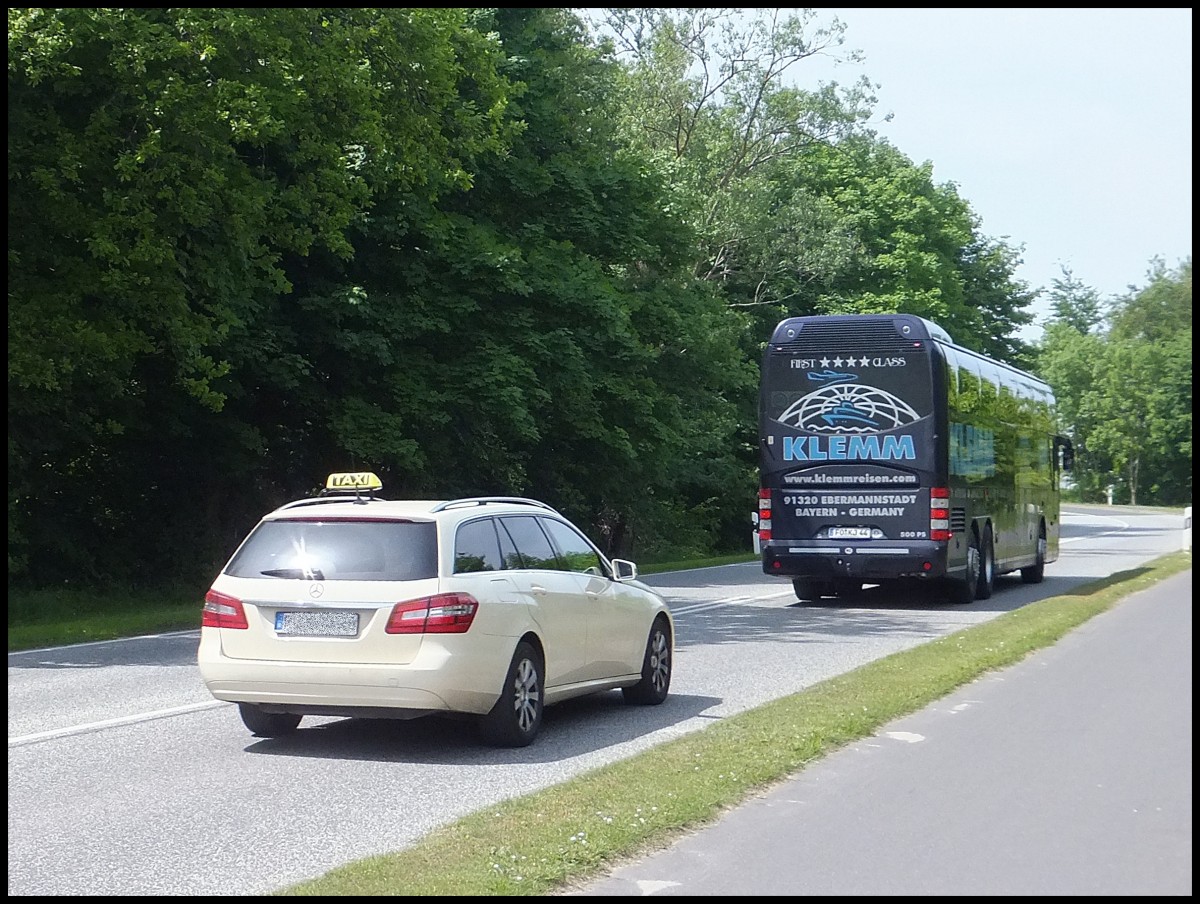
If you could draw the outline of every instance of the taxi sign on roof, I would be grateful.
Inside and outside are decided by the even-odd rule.
[[[373,472],[344,472],[330,474],[327,480],[326,489],[331,490],[351,491],[360,490],[378,490],[382,488],[382,481]]]

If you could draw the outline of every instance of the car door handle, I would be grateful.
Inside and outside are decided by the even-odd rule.
[[[543,586],[535,584],[531,584],[531,591],[536,594],[540,595],[544,595],[548,592]]]

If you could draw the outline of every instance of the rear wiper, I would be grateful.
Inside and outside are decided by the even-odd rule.
[[[324,580],[323,572],[318,569],[307,570],[298,568],[280,568],[276,569],[261,570],[260,574],[271,577],[314,580],[320,581]]]

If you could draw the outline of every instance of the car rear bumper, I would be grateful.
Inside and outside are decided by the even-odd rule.
[[[487,713],[498,699],[512,654],[501,649],[486,656],[437,657],[421,656],[408,665],[377,664],[309,663],[229,658],[221,653],[219,639],[209,637],[207,628],[202,634],[198,661],[203,682],[214,698],[225,701],[270,704],[284,711],[306,712],[345,715],[344,710],[394,711],[398,717],[436,712]]]

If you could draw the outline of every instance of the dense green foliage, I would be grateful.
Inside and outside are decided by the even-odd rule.
[[[320,353],[357,314],[358,297],[345,273],[356,252],[350,240],[381,192],[399,193],[420,205],[469,180],[464,161],[501,144],[504,106],[509,91],[496,41],[469,25],[466,10],[9,9],[9,570],[48,583],[118,577],[150,580],[209,569],[268,500],[296,494],[319,479],[313,470],[348,453],[334,434]],[[353,411],[362,400],[342,396],[335,408]]]
[[[1082,501],[1106,501],[1110,490],[1114,501],[1132,504],[1177,505],[1192,501],[1192,269],[1190,257],[1171,270],[1160,259],[1152,262],[1146,286],[1112,301],[1106,308],[1094,291],[1065,271],[1050,295],[1055,309],[1040,350],[1039,367],[1055,388],[1065,428],[1073,435],[1077,452],[1074,476]]]
[[[45,587],[206,581],[262,511],[314,489],[330,470],[375,469],[390,496],[535,495],[561,508],[613,553],[654,558],[745,549],[756,482],[754,408],[760,345],[781,316],[822,312],[905,310],[941,321],[959,342],[1023,364],[1032,359],[1017,334],[1035,294],[1013,277],[1020,251],[983,235],[967,201],[870,131],[871,83],[801,89],[804,59],[840,51],[842,27],[817,25],[812,10],[596,10],[594,23],[561,9],[13,9],[9,9],[9,583]],[[1176,293],[1156,282],[1102,338],[1126,355],[1117,373],[1144,373],[1158,388],[1142,413],[1067,394],[1077,439],[1100,484],[1109,469],[1167,503],[1190,481],[1190,263],[1186,334],[1142,335],[1133,325],[1177,307]],[[1079,379],[1068,344],[1045,355],[1048,371]]]

